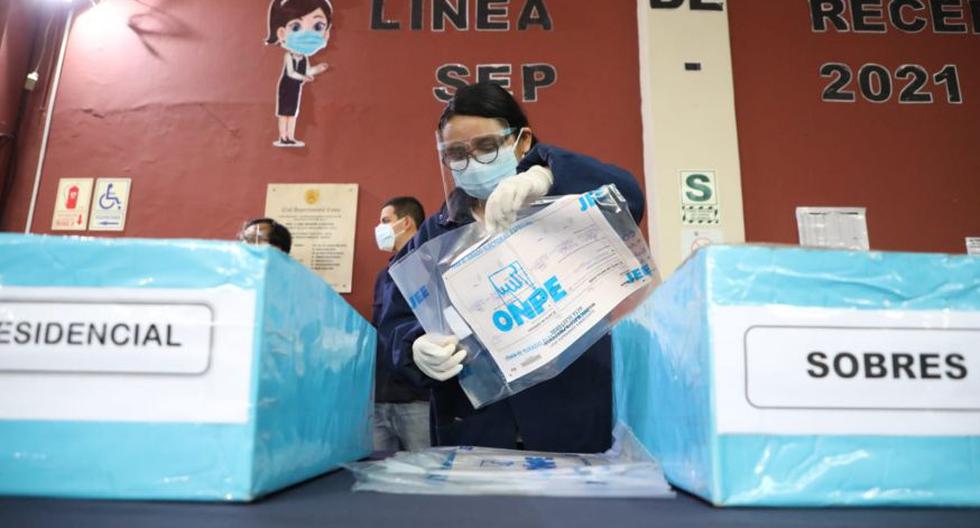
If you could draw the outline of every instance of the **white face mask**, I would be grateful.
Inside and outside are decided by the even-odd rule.
[[[380,223],[375,228],[375,236],[377,245],[380,250],[389,252],[394,250],[395,241],[397,236],[402,233],[396,233],[391,223]]]

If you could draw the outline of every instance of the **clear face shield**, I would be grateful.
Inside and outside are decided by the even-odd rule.
[[[454,127],[452,120],[440,131],[436,131],[436,143],[449,218],[456,218],[470,210],[477,204],[486,200],[500,181],[517,173],[518,159],[515,150],[519,137],[526,130],[510,128],[505,120],[487,119],[480,126]]]
[[[260,245],[269,244],[272,230],[272,226],[264,222],[260,222],[249,225],[244,224],[238,235],[238,240],[247,244],[254,245]]]

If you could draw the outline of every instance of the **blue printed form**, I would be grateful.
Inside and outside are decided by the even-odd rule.
[[[566,196],[541,211],[517,222],[508,230],[465,252],[442,276],[451,303],[494,358],[509,383],[547,364],[609,314],[620,302],[652,280],[649,274],[636,273],[644,268],[632,251],[615,231],[598,208],[582,196]]]

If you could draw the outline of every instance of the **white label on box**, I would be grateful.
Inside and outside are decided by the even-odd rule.
[[[747,401],[757,408],[920,409],[933,410],[980,409],[980,375],[969,376],[967,358],[980,358],[980,330],[933,329],[753,326],[746,331],[744,341]]]
[[[0,291],[0,419],[244,423],[248,419],[250,395],[255,306],[255,292],[227,286],[207,289],[41,288],[3,287]]]
[[[76,301],[16,302],[0,300],[0,371],[105,372],[153,373],[162,374],[202,374],[209,367],[212,317],[210,306],[201,304],[112,303]]]
[[[920,311],[877,311],[779,306],[751,307],[715,307],[711,308],[716,390],[717,428],[720,433],[805,434],[893,434],[923,436],[980,434],[980,312]]]

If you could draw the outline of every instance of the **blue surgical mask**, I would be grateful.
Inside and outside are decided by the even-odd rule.
[[[516,174],[518,162],[515,152],[516,143],[509,149],[500,151],[496,159],[488,164],[479,163],[471,159],[466,168],[458,172],[453,170],[453,175],[456,185],[464,190],[468,195],[485,201],[501,181]]]
[[[284,46],[287,50],[307,56],[309,56],[326,47],[327,43],[326,39],[323,33],[311,30],[303,30],[299,31],[291,31],[287,32]]]

